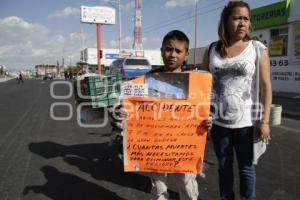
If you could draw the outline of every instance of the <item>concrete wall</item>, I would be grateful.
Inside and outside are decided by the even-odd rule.
[[[298,0],[291,0],[290,13],[288,21],[290,22],[299,21],[300,19],[300,1]]]

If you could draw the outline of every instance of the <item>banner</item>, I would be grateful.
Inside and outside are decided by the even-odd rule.
[[[299,61],[300,59],[300,22],[299,22],[292,24],[293,29],[292,34],[292,50],[293,48],[292,59],[294,61]]]
[[[154,172],[181,173],[200,173],[202,168],[206,141],[206,129],[201,123],[209,116],[212,79],[211,74],[207,73],[192,72],[190,73],[160,73],[141,77],[132,81],[133,84],[140,84],[145,83],[148,87],[146,98],[144,93],[142,96],[130,96],[124,97],[124,105],[128,116],[125,123],[124,148],[124,171],[131,171]]]
[[[283,56],[283,53],[284,43],[282,38],[277,38],[279,39],[271,39],[270,44],[270,56]]]

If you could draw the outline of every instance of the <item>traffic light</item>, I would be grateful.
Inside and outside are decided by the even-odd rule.
[[[103,53],[101,49],[100,52],[100,58],[102,58],[103,54],[101,53]]]

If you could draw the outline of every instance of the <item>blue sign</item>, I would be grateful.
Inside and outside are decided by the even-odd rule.
[[[107,53],[106,55],[105,53],[105,58],[108,59],[118,59],[119,58],[119,54]]]

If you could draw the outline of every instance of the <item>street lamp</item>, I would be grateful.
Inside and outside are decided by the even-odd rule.
[[[119,22],[119,58],[121,54],[121,7],[120,0],[118,0],[119,10],[118,8]]]
[[[119,44],[119,58],[121,54],[121,48],[122,50],[121,44],[122,30],[121,15],[121,5],[120,0],[111,0],[107,2],[111,4],[114,3],[118,3],[118,7],[119,23],[119,36],[118,40]]]

